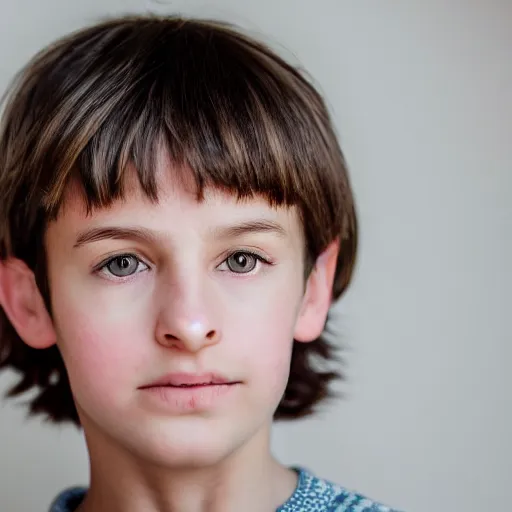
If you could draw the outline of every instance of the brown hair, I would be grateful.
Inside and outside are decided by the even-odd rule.
[[[307,273],[326,246],[339,236],[341,245],[332,294],[335,300],[347,289],[353,270],[358,239],[353,198],[344,160],[324,102],[309,80],[265,46],[224,23],[173,17],[132,16],[105,21],[71,34],[38,53],[18,75],[7,95],[0,136],[0,258],[14,257],[25,261],[34,274],[51,313],[43,242],[46,223],[58,215],[67,185],[75,178],[82,185],[88,208],[104,207],[123,195],[123,174],[129,162],[134,163],[142,189],[152,200],[158,196],[154,171],[156,144],[163,144],[176,167],[190,169],[201,194],[205,186],[221,187],[244,197],[259,193],[272,204],[296,205],[301,213],[306,241]],[[38,387],[38,391],[30,403],[30,413],[42,413],[55,422],[70,420],[79,423],[64,364],[57,347],[36,351],[23,343],[1,309],[0,367],[11,367],[21,372],[21,381],[8,392],[10,397]],[[331,362],[334,347],[325,339],[325,333],[312,343],[294,343],[289,381],[275,418],[294,418],[310,414],[317,403],[329,395],[329,383],[340,374],[317,364]]]

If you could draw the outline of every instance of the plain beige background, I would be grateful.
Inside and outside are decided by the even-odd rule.
[[[358,274],[348,297],[335,308],[348,368],[345,399],[330,406],[316,419],[276,427],[274,445],[284,462],[304,464],[322,475],[409,512],[509,510],[512,481],[512,377],[509,370],[512,357],[511,315],[512,299],[512,3],[506,0],[452,1],[229,0],[148,2],[132,0],[0,0],[0,86],[3,91],[12,75],[34,52],[54,38],[104,15],[149,9],[156,12],[180,12],[235,21],[266,40],[310,71],[329,101],[351,171],[360,213],[361,247]],[[42,512],[62,487],[87,482],[86,454],[80,435],[75,429],[50,427],[37,420],[25,421],[23,408],[0,401],[0,511],[5,512]],[[0,375],[2,391],[13,381],[13,374]]]

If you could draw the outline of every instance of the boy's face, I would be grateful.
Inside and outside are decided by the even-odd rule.
[[[305,341],[323,324],[326,312],[304,291],[304,237],[296,208],[272,208],[262,197],[238,202],[234,195],[206,188],[204,202],[198,202],[193,189],[178,185],[169,177],[159,179],[159,203],[151,203],[131,177],[124,200],[87,216],[81,196],[70,191],[59,217],[47,227],[46,245],[54,330],[66,365],[76,405],[89,442],[100,448],[106,441],[145,459],[164,464],[204,465],[218,461],[252,438],[266,436],[274,413],[286,387],[294,336]]]

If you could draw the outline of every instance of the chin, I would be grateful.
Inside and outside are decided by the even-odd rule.
[[[161,440],[161,442],[152,442],[148,445],[142,447],[142,455],[146,460],[150,461],[159,466],[170,468],[197,469],[209,467],[217,465],[228,459],[230,455],[236,451],[237,447],[220,440],[206,439],[197,442],[193,442],[189,439],[175,439],[173,440]]]
[[[223,463],[242,448],[253,444],[251,440],[258,442],[258,438],[265,440],[266,436],[258,436],[259,432],[265,434],[265,420],[258,421],[255,416],[230,414],[213,416],[201,415],[166,416],[144,415],[126,415],[120,414],[109,414],[105,422],[105,414],[96,416],[94,421],[92,416],[82,414],[84,429],[88,443],[99,454],[110,453],[109,458],[114,464],[117,457],[119,463],[130,460],[136,463],[145,463],[163,468],[185,468],[196,469],[210,467]]]
[[[229,428],[216,428],[206,420],[200,420],[196,418],[195,421],[183,421],[176,424],[162,424],[145,432],[139,432],[136,439],[127,440],[128,450],[132,453],[136,453],[140,458],[158,466],[171,468],[196,469],[217,465],[223,462],[248,440],[250,433],[246,436],[240,431],[235,432]]]

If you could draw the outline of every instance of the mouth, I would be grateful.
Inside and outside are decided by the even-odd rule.
[[[175,414],[190,414],[216,410],[218,406],[223,407],[230,403],[238,395],[237,390],[243,381],[230,379],[216,374],[191,374],[177,373],[167,375],[146,385],[139,387],[143,401],[160,411]]]
[[[235,380],[231,380],[222,376],[213,373],[201,374],[176,373],[166,375],[159,379],[146,385],[140,387],[139,389],[146,389],[167,387],[172,388],[180,388],[184,389],[191,388],[200,388],[216,386],[230,386],[240,384],[242,381]]]

